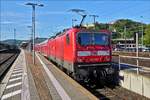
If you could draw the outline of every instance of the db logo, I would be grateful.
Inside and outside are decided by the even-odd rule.
[[[97,55],[97,51],[91,51],[91,55],[94,56],[96,56]]]

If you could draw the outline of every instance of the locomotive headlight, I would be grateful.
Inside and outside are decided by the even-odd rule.
[[[77,54],[79,56],[90,56],[91,54],[91,52],[89,51],[78,51]]]
[[[98,53],[97,54],[101,56],[109,56],[110,55],[110,51],[108,50],[104,50],[106,51],[98,51]]]

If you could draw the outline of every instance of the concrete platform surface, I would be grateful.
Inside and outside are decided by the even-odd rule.
[[[144,72],[137,74],[135,70],[121,70],[119,73],[119,74],[122,78],[120,80],[120,85],[125,88],[141,95],[146,97],[150,99],[150,73],[146,73]]]
[[[0,94],[1,92],[0,99],[3,100],[22,100],[20,99],[25,100],[30,100],[30,95],[28,87],[29,87],[28,84],[28,80],[26,66],[25,55],[23,50],[22,49],[20,54],[8,72],[5,77],[2,81],[2,85],[0,87]]]
[[[47,59],[42,56],[38,54],[36,54],[35,60],[35,64],[33,64],[32,59],[31,53],[27,52],[28,51],[21,50],[21,52],[20,54],[6,75],[2,81],[2,83],[0,85],[0,100],[98,100],[98,98],[97,98],[87,90],[80,85],[75,81],[68,76],[54,65],[47,60]]]
[[[67,75],[61,71],[54,65],[51,63],[46,59],[42,56],[38,54],[36,54],[39,60],[42,64],[42,65],[50,80],[54,86],[55,90],[62,100],[98,100],[98,98],[97,98],[92,94],[80,85],[75,81],[72,79]],[[52,96],[52,98],[54,97],[56,96]]]

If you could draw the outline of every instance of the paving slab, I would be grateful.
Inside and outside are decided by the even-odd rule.
[[[83,87],[80,85],[75,81],[59,69],[49,61],[45,58],[42,56],[38,54],[37,55],[41,63],[44,63],[41,65],[45,66],[44,70],[46,71],[44,72],[50,73],[56,78],[56,82],[52,82],[54,86],[54,83],[57,84],[57,83],[58,82],[62,88],[63,88],[63,90],[60,88],[57,90],[56,86],[57,87],[59,87],[59,85],[55,86],[55,87],[58,93],[60,95],[59,91],[58,90],[61,90],[62,91],[64,90],[65,92],[64,95],[65,93],[69,96],[68,100],[70,97],[70,100],[95,100],[99,99],[97,98],[91,93]],[[53,77],[51,76],[49,77],[51,78],[50,81],[54,81]],[[61,99],[63,99],[62,96]],[[64,96],[65,98],[65,95]],[[67,99],[67,96],[66,97]]]
[[[43,56],[39,55],[36,56],[36,64],[34,65],[32,61],[32,58],[31,53],[28,52],[22,49],[21,48],[21,52],[16,60],[8,72],[6,76],[2,82],[4,84],[0,84],[0,100],[98,100],[98,98],[97,98],[87,90],[80,85],[75,81],[68,76],[63,72],[58,69],[58,68],[45,58]],[[45,64],[44,66],[43,68],[43,63]],[[50,77],[50,73],[52,74]]]
[[[26,78],[27,74],[26,69],[26,64],[24,50],[21,49],[21,52],[16,60],[8,72],[8,74],[6,74],[5,78],[1,81],[5,83],[6,84],[2,86],[4,87],[0,90],[1,92],[0,99],[2,100],[30,100],[30,94],[28,88],[28,78]],[[24,90],[24,87],[26,87],[26,90]],[[27,99],[24,98],[24,96],[27,98]]]

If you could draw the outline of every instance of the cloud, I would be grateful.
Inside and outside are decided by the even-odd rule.
[[[61,11],[51,11],[49,12],[42,12],[38,14],[41,15],[66,15],[70,14],[71,16],[72,13],[65,11],[67,12]]]
[[[13,24],[15,22],[9,21],[3,21],[0,23],[4,25],[7,24]]]
[[[24,7],[28,7],[27,6],[26,4],[28,3],[20,0],[20,2],[16,2],[16,5]]]
[[[0,17],[4,17],[2,18],[8,17],[10,17],[13,18],[11,17],[16,18],[22,18],[26,16],[26,13],[22,13],[14,12],[1,12],[1,13]]]

